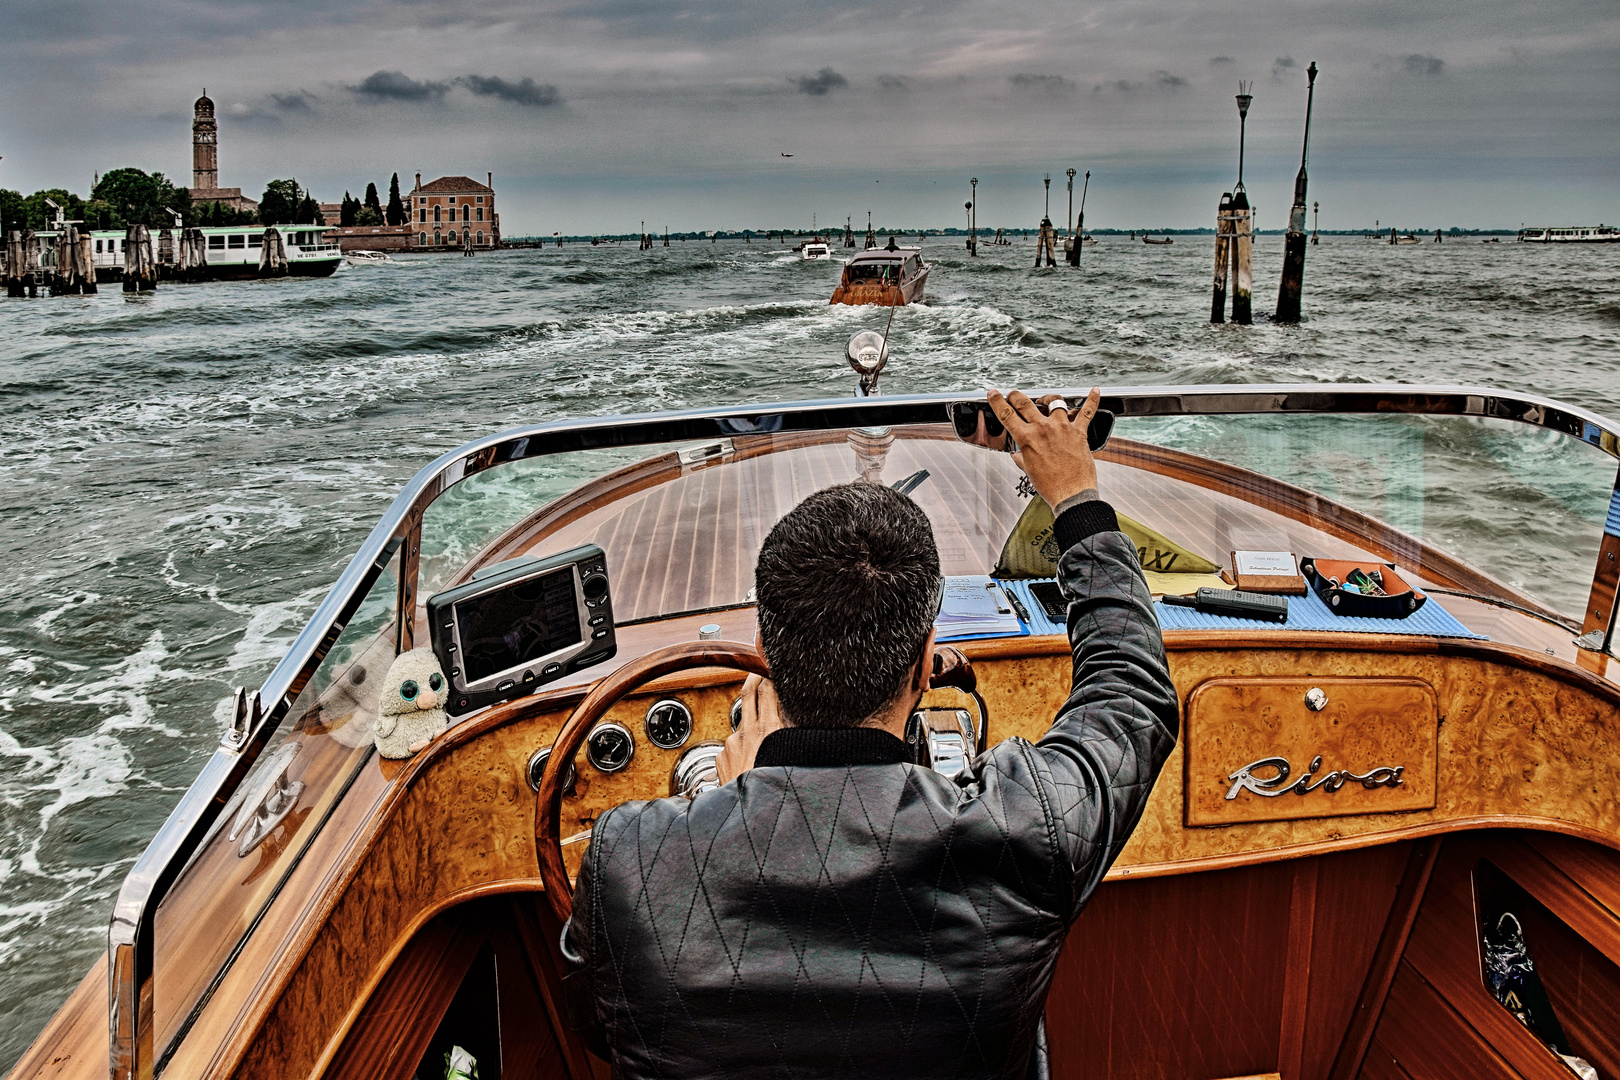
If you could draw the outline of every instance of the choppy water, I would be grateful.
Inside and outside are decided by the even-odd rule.
[[[0,461],[8,494],[0,535],[0,799],[0,1070],[10,1066],[103,948],[108,904],[126,870],[217,742],[229,687],[259,684],[401,483],[427,460],[464,439],[508,425],[575,415],[846,394],[851,382],[841,351],[854,330],[882,325],[874,310],[826,306],[839,264],[809,264],[768,245],[689,243],[651,252],[582,246],[342,269],[333,279],[165,287],[151,295],[0,302]],[[1383,380],[1480,383],[1544,393],[1620,417],[1620,249],[1558,249],[1456,241],[1403,248],[1335,237],[1310,250],[1303,326],[1210,327],[1207,320],[1211,240],[1185,236],[1166,249],[1110,239],[1084,253],[1084,268],[1031,271],[1032,247],[988,248],[969,261],[954,242],[929,242],[929,304],[898,313],[884,389],[895,392],[1024,385]],[[1256,311],[1271,310],[1282,238],[1262,237],[1256,255]]]

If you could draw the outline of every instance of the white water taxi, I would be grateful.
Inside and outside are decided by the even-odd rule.
[[[352,265],[390,263],[394,261],[385,252],[366,249],[357,249],[342,253],[344,260]]]

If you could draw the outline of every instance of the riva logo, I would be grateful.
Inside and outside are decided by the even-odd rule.
[[[1394,788],[1402,785],[1405,766],[1377,766],[1364,773],[1357,773],[1347,769],[1330,771],[1317,778],[1324,759],[1318,754],[1312,760],[1308,770],[1290,784],[1292,769],[1287,759],[1282,757],[1268,757],[1249,763],[1226,777],[1233,782],[1224,799],[1233,801],[1243,789],[1267,798],[1291,793],[1303,796],[1319,789],[1331,794],[1351,782],[1358,782],[1368,789],[1383,787]],[[1276,770],[1275,775],[1255,776],[1256,770]]]

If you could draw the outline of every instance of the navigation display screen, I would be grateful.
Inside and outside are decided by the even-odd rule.
[[[581,641],[581,625],[571,566],[562,568],[455,604],[465,681],[471,683],[519,666]]]

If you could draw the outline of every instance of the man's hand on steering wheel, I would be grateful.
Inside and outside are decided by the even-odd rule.
[[[1087,441],[1088,428],[1099,407],[1101,389],[1094,387],[1078,410],[1056,395],[1045,395],[1038,404],[1021,391],[1015,390],[1005,396],[995,390],[988,391],[987,398],[992,409],[1020,448],[1012,457],[1048,504],[1055,508],[1064,500],[1098,486],[1096,465]]]
[[[719,782],[724,785],[752,768],[758,748],[767,735],[784,726],[776,693],[770,680],[750,674],[744,682],[741,697],[741,719],[737,730],[729,736],[715,762]]]

